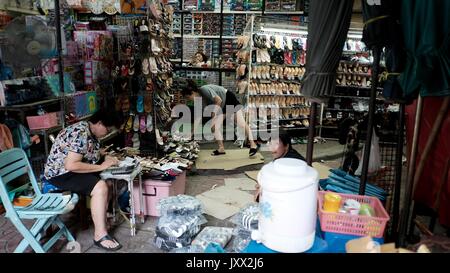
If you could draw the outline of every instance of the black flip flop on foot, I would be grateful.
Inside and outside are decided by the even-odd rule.
[[[255,155],[258,151],[258,149],[256,148],[250,148],[249,152],[249,156],[251,157]]]
[[[212,151],[214,152],[210,155],[215,156],[227,154],[224,152],[219,152],[218,150],[214,150],[216,151]]]
[[[120,243],[108,234],[106,234],[106,235],[97,241],[93,240],[95,245],[98,247],[108,251],[114,251],[118,250],[123,247],[122,246]],[[107,240],[113,241],[119,244],[115,247],[110,248],[105,246],[100,243]]]

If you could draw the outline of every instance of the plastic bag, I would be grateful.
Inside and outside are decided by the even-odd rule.
[[[193,246],[194,245],[189,246],[180,248],[175,248],[168,252],[171,253],[203,253],[204,251],[205,250],[201,247],[197,245]]]
[[[248,204],[232,217],[231,222],[238,226],[239,227],[250,230],[254,230],[258,229],[259,215],[259,204],[255,202],[253,202]]]
[[[186,215],[203,214],[203,207],[201,202],[196,198],[191,196],[185,195],[178,195],[176,196],[171,196],[160,200],[157,205],[157,209],[161,216],[170,215]]]
[[[210,243],[215,243],[219,245],[220,247],[224,248],[227,244],[231,238],[233,232],[233,228],[217,227],[207,226],[199,233],[192,243],[192,246],[198,246],[204,251]]]
[[[381,167],[381,160],[379,144],[379,139],[375,132],[375,130],[373,130],[370,153],[368,169],[368,173],[373,173],[378,171]],[[365,144],[364,146],[359,166],[355,173],[355,175],[361,175],[363,162],[365,148]]]
[[[200,225],[207,223],[206,218],[201,214],[199,215],[189,215],[177,216],[169,215],[160,217],[157,226],[160,232],[168,236],[177,238],[184,234],[185,232],[190,231]]]
[[[196,226],[195,226],[189,230],[188,230],[179,237],[173,237],[169,236],[163,232],[157,227],[155,233],[154,244],[159,248],[168,251],[175,248],[180,248],[185,247],[190,245],[192,241],[196,234],[200,231],[201,227],[200,225]]]

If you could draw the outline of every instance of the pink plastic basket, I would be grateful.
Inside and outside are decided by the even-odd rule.
[[[59,125],[59,112],[53,112],[40,116],[28,116],[27,118],[27,122],[30,130],[45,129],[54,127]]]
[[[318,191],[318,200],[319,204],[318,207],[320,223],[322,231],[326,232],[330,232],[360,236],[369,236],[377,238],[383,237],[384,232],[386,225],[390,218],[380,201],[374,197],[336,193],[342,197],[342,203],[349,199],[353,199],[362,204],[368,204],[374,208],[375,213],[375,217],[368,216],[354,215],[342,213],[332,213],[323,211],[324,195],[328,192],[324,191]]]

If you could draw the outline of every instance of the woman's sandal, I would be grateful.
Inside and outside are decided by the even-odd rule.
[[[216,151],[212,151],[214,152],[210,155],[215,156],[227,154],[224,152],[219,152],[218,150],[214,150]]]
[[[114,251],[118,250],[122,248],[122,245],[115,239],[108,234],[97,241],[93,240],[94,244],[98,247],[102,248],[102,249],[110,251]],[[100,243],[104,241],[105,241],[108,240],[116,242],[118,245],[115,247],[110,248],[105,246]]]
[[[250,148],[249,152],[249,156],[251,157],[255,155],[256,155],[256,154],[258,151],[258,147],[259,149],[258,145],[257,148]]]

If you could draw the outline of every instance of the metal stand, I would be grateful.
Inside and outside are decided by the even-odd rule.
[[[57,45],[58,65],[59,87],[61,95],[64,96],[65,91],[64,88],[64,68],[62,56],[62,36],[61,31],[60,8],[60,2],[59,0],[55,0],[54,2],[55,8],[56,25],[57,31],[56,29],[57,39]],[[65,128],[65,121],[64,117],[65,111],[65,104],[64,100],[61,100],[60,105],[61,103],[61,124],[62,128]],[[47,142],[47,138],[45,138],[44,141]]]
[[[365,191],[366,187],[368,170],[371,146],[374,124],[375,109],[376,105],[376,100],[378,81],[379,67],[381,51],[381,48],[375,45],[372,50],[373,51],[374,59],[372,74],[371,97],[370,96],[369,108],[368,123],[366,139],[365,145],[361,177],[360,181],[360,185],[359,194],[361,195],[365,195]]]
[[[309,122],[308,137],[307,148],[307,152],[306,161],[309,166],[312,166],[313,154],[314,140],[316,127],[317,113],[317,107],[318,103],[314,102],[311,103]]]
[[[400,115],[399,120],[398,134],[396,151],[395,166],[395,183],[394,194],[393,207],[392,236],[397,242],[398,238],[398,231],[399,213],[400,209],[399,205],[400,201],[401,179],[402,175],[402,160],[403,154],[404,136],[403,131],[404,133],[405,117],[405,106],[402,102],[400,105],[399,114]]]

